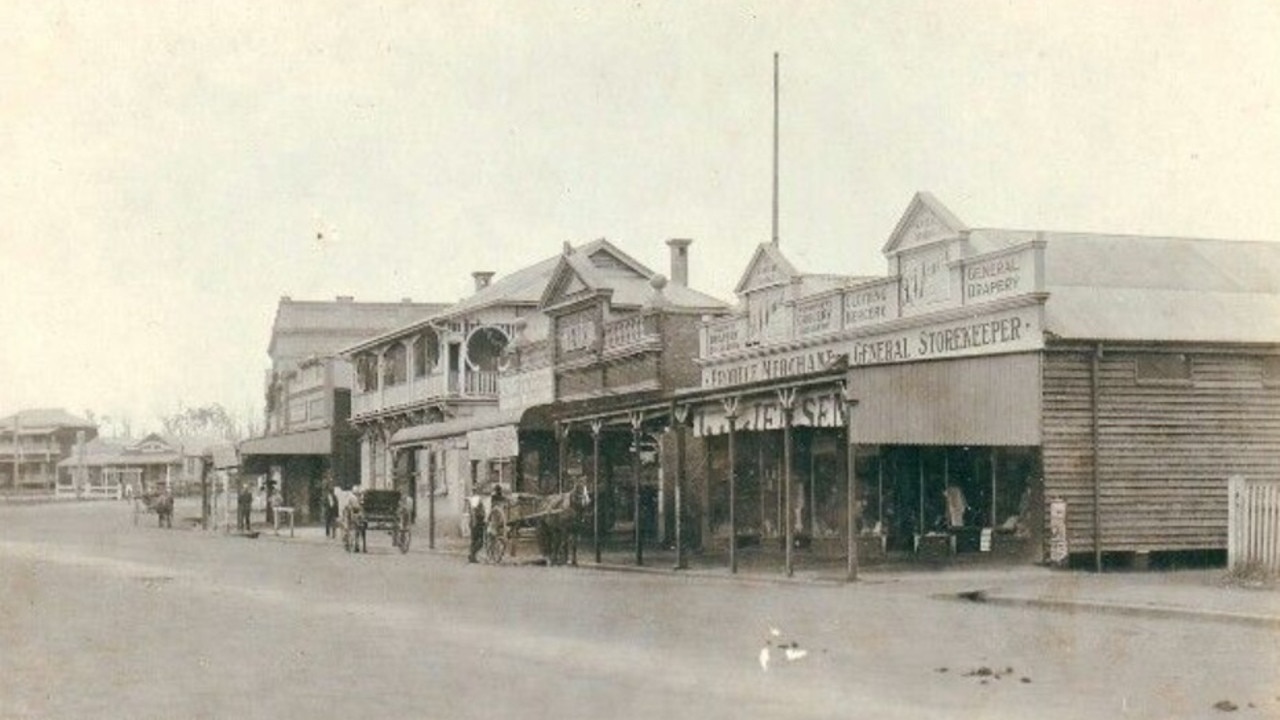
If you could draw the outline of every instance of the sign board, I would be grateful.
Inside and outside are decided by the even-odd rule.
[[[1050,502],[1049,511],[1049,531],[1050,537],[1049,558],[1051,563],[1062,564],[1066,562],[1069,554],[1066,517],[1067,505],[1066,500],[1055,498]]]
[[[470,460],[484,460],[514,457],[519,454],[518,445],[518,433],[515,425],[506,425],[497,427],[467,432],[468,454]]]
[[[829,389],[823,391],[797,395],[792,416],[792,425],[798,427],[845,427],[845,411],[843,398],[838,390]],[[782,429],[784,425],[783,409],[776,397],[766,395],[758,398],[742,400],[738,408],[736,429],[740,431],[764,431]],[[693,431],[695,436],[706,436],[728,434],[729,422],[722,403],[714,402],[693,409]]]
[[[1018,251],[987,258],[972,260],[964,264],[962,279],[965,304],[975,304],[1023,294],[1035,291],[1035,270],[1036,254],[1033,247]]]
[[[554,399],[554,367],[547,367],[529,371],[503,374],[499,379],[499,410],[520,410],[539,405],[552,403]]]
[[[702,369],[702,387],[712,388],[785,378],[817,372],[828,368],[842,355],[847,355],[849,366],[869,366],[1042,349],[1044,342],[1039,305],[939,323],[933,323],[909,329],[863,336],[858,338],[830,343],[819,348],[793,351],[708,365]]]

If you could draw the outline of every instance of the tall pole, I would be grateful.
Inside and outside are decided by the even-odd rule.
[[[641,527],[641,510],[640,506],[641,494],[640,469],[640,446],[643,424],[643,415],[638,412],[633,412],[630,418],[633,432],[632,445],[632,457],[631,461],[632,469],[633,499],[633,523],[635,550],[635,564],[639,566],[643,565],[643,545]]]
[[[779,245],[779,54],[775,52],[773,58],[774,62],[773,83],[773,152],[772,175],[772,244]]]
[[[686,422],[690,408],[686,405],[675,405],[672,411],[672,418],[676,425],[676,475],[674,485],[674,508],[675,516],[674,520],[675,542],[675,569],[686,569],[683,550],[682,489],[685,480],[686,466]]]
[[[568,427],[564,424],[557,423],[555,428],[557,441],[557,493],[564,492],[567,460],[567,443]]]
[[[792,514],[792,466],[793,458],[792,413],[796,397],[796,390],[792,388],[778,391],[778,396],[783,415],[784,451],[783,485],[785,496],[784,512],[785,532],[785,571],[788,578],[794,574],[794,561],[793,552],[794,540]]]
[[[602,560],[600,540],[600,506],[601,502],[600,489],[600,440],[603,424],[602,420],[597,419],[591,421],[591,430],[593,442],[593,492],[592,504],[593,544],[596,564],[600,564]]]
[[[854,440],[853,412],[858,402],[847,394],[845,398],[847,459],[847,580],[854,581],[858,580],[859,562],[858,547],[857,508],[858,483],[856,469],[857,450]]]
[[[427,460],[428,520],[428,549],[435,550],[436,521],[435,505],[436,493],[436,473],[435,450],[428,445],[427,452]],[[409,452],[419,452],[414,449]],[[473,463],[473,473],[476,467]]]
[[[730,414],[728,418],[729,431],[728,438],[728,476],[729,506],[728,510],[729,522],[729,560],[731,573],[737,573],[737,556],[736,552],[737,540],[736,505],[736,467],[737,463],[736,452],[736,415]]]

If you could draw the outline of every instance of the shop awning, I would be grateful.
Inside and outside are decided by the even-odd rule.
[[[331,455],[331,428],[322,428],[315,430],[254,438],[241,442],[239,448],[241,456],[276,455]]]
[[[465,418],[408,427],[395,433],[390,440],[391,447],[401,447],[424,444],[430,441],[444,438],[467,435],[471,432],[496,428],[503,426],[518,426],[524,410],[504,410]]]
[[[229,444],[215,446],[211,448],[213,467],[218,470],[224,470],[240,466],[240,460],[235,446]]]

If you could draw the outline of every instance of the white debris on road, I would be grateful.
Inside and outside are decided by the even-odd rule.
[[[763,671],[768,671],[771,658],[771,648],[775,647],[782,651],[782,657],[789,662],[800,660],[808,655],[808,650],[801,648],[798,642],[792,641],[788,642],[780,640],[774,640],[782,637],[782,631],[775,627],[770,626],[768,630],[769,636],[759,654],[758,659]]]

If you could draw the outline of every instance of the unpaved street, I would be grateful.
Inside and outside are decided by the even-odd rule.
[[[290,717],[536,718],[951,717],[1222,717],[1213,704],[1229,698],[1241,717],[1280,717],[1280,644],[1272,631],[1199,622],[1065,614],[930,599],[927,583],[861,583],[853,587],[740,582],[555,568],[469,566],[458,556],[393,552],[387,537],[371,535],[369,556],[347,555],[339,547],[264,537],[254,540],[188,530],[135,526],[124,503],[0,506],[0,718],[247,718]],[[761,649],[771,648],[768,670],[761,667]]]

